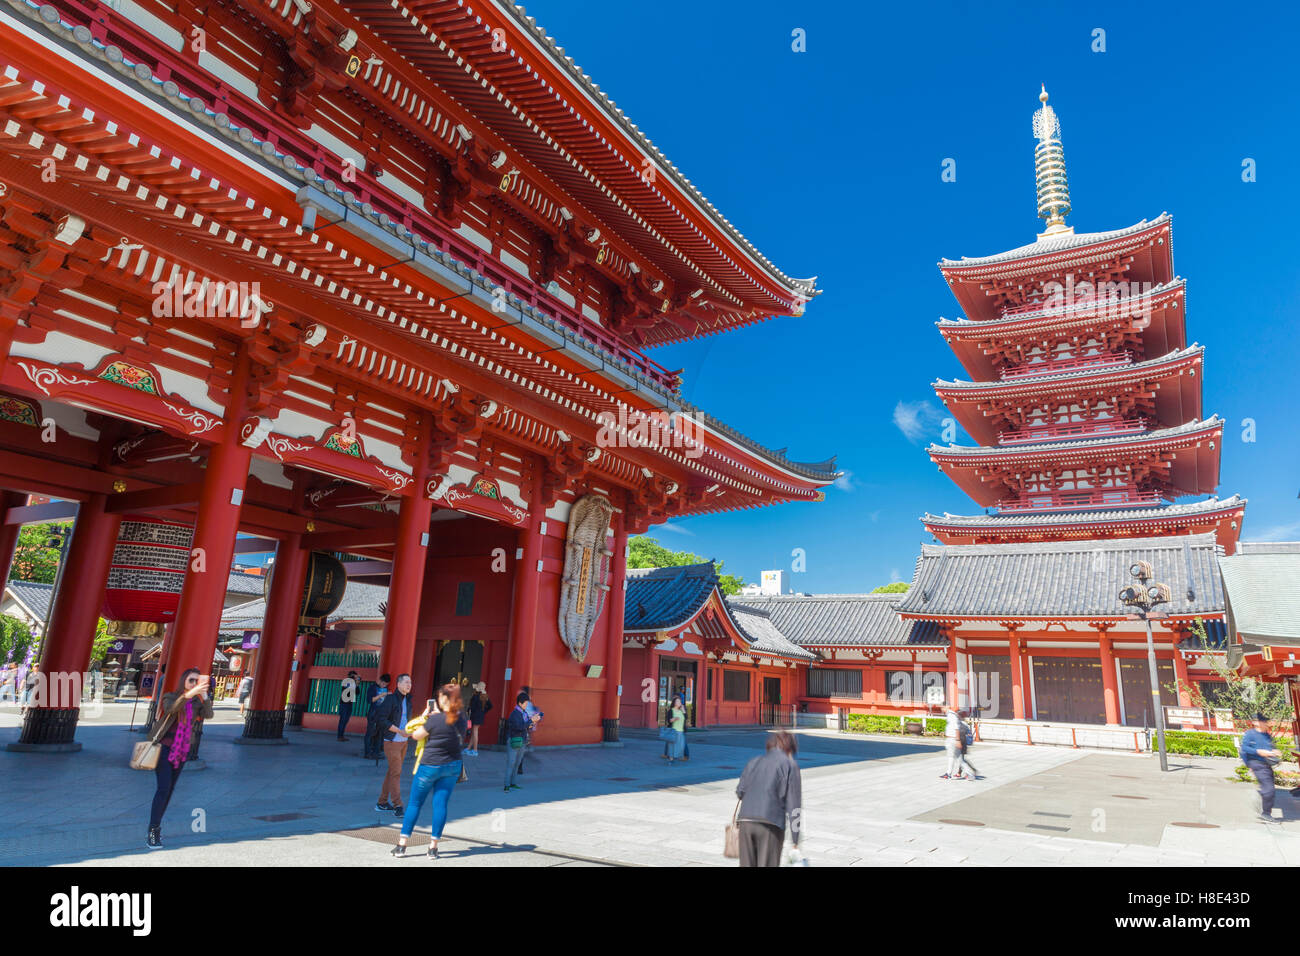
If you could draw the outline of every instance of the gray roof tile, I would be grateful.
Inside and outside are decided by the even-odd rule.
[[[1126,617],[1131,610],[1119,601],[1118,592],[1133,582],[1127,569],[1139,559],[1152,563],[1156,581],[1170,585],[1171,601],[1161,609],[1172,615],[1218,614],[1224,610],[1223,590],[1217,560],[1221,552],[1212,534],[1183,536],[1065,542],[982,545],[923,545],[912,587],[899,605],[899,612],[927,618],[1001,616],[1012,618],[1042,618],[1073,616],[1115,619]]]
[[[945,645],[945,641],[931,622],[899,619],[897,609],[902,594],[845,594],[841,595],[800,595],[732,597],[727,600],[733,608],[743,607],[766,612],[783,635],[802,647],[835,647]]]

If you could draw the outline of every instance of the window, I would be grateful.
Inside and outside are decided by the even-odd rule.
[[[710,668],[706,668],[707,680],[707,694],[706,699],[710,701],[714,699],[714,669]]]
[[[1209,680],[1197,681],[1206,703],[1213,707],[1220,707],[1224,709],[1230,709],[1231,699],[1227,692],[1229,687],[1226,681]]]
[[[747,702],[750,700],[750,673],[743,671],[723,670],[723,701]]]
[[[474,595],[474,582],[459,582],[457,589],[457,593],[455,611],[455,616],[471,616],[472,610]]]
[[[807,696],[825,698],[836,697],[862,698],[862,671],[858,669],[812,668],[808,671],[808,691]]]
[[[926,689],[930,687],[937,687],[944,690],[944,695],[946,699],[945,672],[941,671],[915,671],[885,671],[885,689],[888,699],[896,702],[925,703]]]

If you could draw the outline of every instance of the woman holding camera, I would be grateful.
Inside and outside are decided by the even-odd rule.
[[[391,852],[394,857],[404,857],[407,844],[426,799],[432,794],[432,839],[427,855],[431,858],[438,857],[438,846],[447,818],[449,798],[462,771],[462,743],[468,731],[460,685],[449,682],[436,691],[436,700],[430,700],[421,716],[412,721],[407,727],[418,746],[414,781],[406,809],[398,842]]]
[[[161,749],[155,769],[157,788],[152,803],[147,845],[151,849],[161,848],[161,819],[169,803],[202,721],[213,717],[212,701],[207,695],[209,677],[200,675],[198,668],[189,668],[182,673],[176,691],[163,695],[160,715],[152,731],[156,735],[166,724],[166,729],[158,739]]]

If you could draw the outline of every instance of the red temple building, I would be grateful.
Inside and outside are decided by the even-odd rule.
[[[1215,554],[1235,551],[1246,504],[1241,498],[1184,500],[1213,494],[1218,484],[1223,422],[1202,410],[1203,347],[1187,343],[1185,283],[1174,274],[1169,215],[1110,232],[1077,233],[1065,222],[1070,205],[1059,122],[1044,92],[1033,122],[1039,215],[1048,225],[1032,244],[995,255],[940,261],[940,271],[967,317],[938,324],[971,380],[935,382],[936,394],[977,445],[930,446],[930,458],[987,513],[969,516],[925,515],[922,522],[941,544],[924,547],[912,587],[897,607],[903,619],[936,622],[948,639],[949,700],[975,703],[965,679],[995,672],[1001,676],[996,713],[1004,718],[1132,725],[1140,701],[1150,705],[1143,630],[1117,597],[1133,561],[1149,561],[1174,593],[1159,631],[1158,656],[1167,672],[1159,683],[1190,679],[1189,664],[1204,663],[1184,645],[1194,620],[1207,620],[1220,631],[1224,605]]]
[[[275,548],[245,740],[282,740],[283,726],[331,724],[307,708],[311,684],[344,676],[334,651],[314,662],[331,631],[309,629],[318,586],[338,597],[339,575],[315,556],[345,554],[344,573],[388,588],[376,661],[361,676],[411,671],[419,698],[441,679],[484,680],[498,702],[529,685],[547,712],[540,745],[616,740],[622,705],[626,537],[673,517],[821,499],[835,464],[801,464],[738,433],[681,399],[679,375],[650,360],[643,349],[801,313],[816,284],[784,275],[724,218],[536,24],[511,2],[430,0],[409,8],[364,0],[56,2],[0,5],[0,474],[5,561],[22,524],[76,512],[76,523],[43,649],[43,672],[84,672],[107,591],[117,615],[165,623],[161,686],[172,688],[183,668],[213,660],[233,554]],[[75,749],[76,707],[49,698],[29,711],[17,748]]]

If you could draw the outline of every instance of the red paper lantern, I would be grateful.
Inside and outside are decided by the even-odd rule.
[[[165,623],[174,621],[186,572],[189,566],[194,530],[190,525],[139,516],[127,516],[122,521],[110,567],[102,614],[108,620]]]

